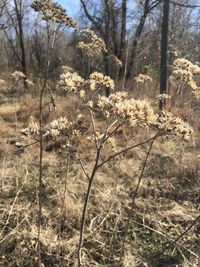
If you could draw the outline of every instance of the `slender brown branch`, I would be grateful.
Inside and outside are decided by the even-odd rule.
[[[93,132],[95,141],[96,149],[98,150],[99,145],[98,144],[97,134],[96,127],[94,119],[93,113],[91,109],[89,109],[91,117],[92,123]]]
[[[104,140],[103,139],[104,142],[108,140],[110,136],[111,137],[122,125],[126,122],[124,121],[121,123],[115,128],[107,135],[106,136]]]
[[[47,54],[45,68],[44,78],[43,85],[40,91],[39,104],[39,143],[40,147],[39,154],[39,183],[38,204],[38,266],[40,267],[41,265],[41,243],[40,239],[41,231],[42,211],[42,198],[43,188],[42,184],[43,176],[43,152],[44,150],[43,143],[43,98],[44,92],[47,86],[49,70],[49,68],[53,52],[54,46],[55,46],[57,30],[54,31],[53,39],[50,47],[50,26],[47,21],[47,28],[46,26],[47,34]]]
[[[150,145],[145,158],[143,166],[141,172],[139,176],[137,185],[133,194],[131,208],[128,216],[128,220],[126,225],[125,228],[125,232],[122,244],[122,250],[121,252],[120,263],[124,255],[125,244],[128,231],[130,224],[130,222],[132,218],[132,214],[135,207],[135,201],[137,197],[141,181],[143,177],[146,167],[148,160],[149,157],[153,146],[153,144],[157,137],[157,134],[151,141]]]
[[[78,160],[83,171],[85,175],[88,179],[89,181],[90,179],[90,177],[85,168],[82,161],[78,155],[76,157]]]
[[[158,262],[164,254],[166,250],[167,250],[173,246],[184,236],[198,223],[200,222],[200,214],[191,224],[188,228],[175,239],[167,245],[166,245],[155,259],[154,263],[153,261],[154,267],[157,262],[158,264]]]
[[[93,182],[96,172],[98,169],[98,164],[102,147],[101,145],[97,150],[96,157],[93,169],[89,180],[88,187],[86,195],[86,200],[85,198],[84,204],[82,216],[81,222],[80,235],[78,249],[78,267],[79,267],[82,265],[81,258],[82,258],[81,253],[83,244],[84,232],[85,226],[86,214],[88,205],[91,192],[91,190]]]
[[[153,228],[149,226],[148,226],[145,224],[140,223],[134,220],[132,220],[130,221],[145,228],[151,231],[156,233],[161,236],[162,236],[169,241],[174,241],[172,237],[160,231],[156,230]],[[200,257],[197,254],[181,244],[177,242],[175,244],[183,249],[187,251],[192,255],[196,257]]]
[[[151,138],[137,144],[135,144],[127,148],[120,150],[122,151],[117,152],[109,157],[98,165],[98,169],[99,168],[108,162],[113,159],[117,156],[132,149],[145,144],[155,139],[156,136],[157,138],[158,134],[155,135],[155,136]]]

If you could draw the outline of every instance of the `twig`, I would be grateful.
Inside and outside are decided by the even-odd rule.
[[[40,144],[39,153],[39,182],[38,203],[38,267],[42,266],[41,265],[41,243],[40,239],[41,231],[42,209],[42,196],[43,188],[42,184],[43,174],[43,150],[44,152],[43,143],[43,98],[44,92],[47,86],[48,77],[49,69],[50,64],[56,40],[56,36],[59,28],[58,27],[55,31],[54,29],[53,39],[50,47],[50,26],[47,21],[47,28],[46,26],[47,34],[47,56],[46,60],[44,78],[43,85],[40,91],[39,104],[39,146]]]
[[[141,181],[143,177],[144,172],[148,161],[149,156],[153,146],[153,144],[157,137],[157,134],[152,140],[145,158],[144,162],[140,175],[138,179],[138,181],[137,185],[133,194],[131,208],[129,214],[127,223],[125,227],[125,232],[122,244],[122,249],[120,259],[120,263],[124,255],[125,243],[129,227],[131,219],[132,219],[132,214],[135,207],[135,200],[138,194],[139,189]]]
[[[82,161],[78,155],[76,157],[78,160],[83,171],[85,175],[88,179],[89,181],[90,179],[90,177],[85,168]]]
[[[26,168],[26,174],[23,182],[17,193],[13,202],[10,210],[9,213],[8,217],[4,226],[0,234],[0,236],[2,235],[5,229],[8,224],[14,208],[16,202],[17,202],[19,195],[21,192],[27,179],[28,175],[28,171]]]
[[[191,230],[193,226],[194,226],[198,223],[200,219],[200,214],[191,224],[188,228],[169,244],[165,246],[156,258],[154,262],[152,263],[156,264],[163,255],[167,249],[168,250],[171,247],[175,245],[179,240]]]
[[[67,161],[67,168],[65,177],[64,182],[64,188],[63,197],[61,209],[60,219],[60,223],[59,236],[61,236],[63,222],[64,220],[64,209],[66,197],[67,187],[67,180],[69,169],[69,156],[68,154]],[[61,241],[59,238],[59,250],[60,250],[61,244],[60,240]],[[60,251],[59,253],[60,256]]]
[[[128,38],[127,47],[126,55],[125,66],[124,75],[123,75],[122,90],[126,89],[125,88],[126,78],[127,73],[128,61],[129,54],[130,44],[130,38]]]
[[[95,161],[93,169],[89,180],[88,187],[86,195],[86,200],[85,198],[84,204],[82,216],[81,222],[80,235],[78,249],[78,267],[80,267],[82,265],[81,260],[81,253],[83,242],[83,238],[85,225],[86,215],[88,205],[91,192],[91,190],[93,182],[96,172],[98,169],[98,164],[102,147],[101,145],[97,150],[97,152]]]
[[[157,135],[153,137],[137,144],[135,144],[127,148],[120,150],[122,151],[117,152],[113,155],[112,155],[98,165],[98,169],[99,168],[108,162],[113,159],[117,156],[132,149],[145,144],[153,140],[155,140],[153,139],[159,135],[155,134]]]
[[[153,232],[154,232],[164,237],[168,240],[174,241],[173,240],[173,238],[162,232],[154,229],[155,228],[150,227],[145,224],[140,223],[134,220],[131,220],[132,222],[141,226],[152,231]],[[194,256],[198,258],[199,256],[195,253],[181,244],[177,242],[176,241],[176,245],[177,245],[187,251]]]

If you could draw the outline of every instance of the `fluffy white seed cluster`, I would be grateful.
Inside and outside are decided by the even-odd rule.
[[[39,133],[39,127],[37,123],[35,122],[31,122],[28,126],[28,127],[21,130],[20,132],[22,135],[22,137],[27,138],[35,138]]]
[[[115,56],[116,55],[112,55],[110,56],[111,62],[114,66],[115,66],[120,69],[123,65],[122,61]]]
[[[11,74],[14,79],[17,80],[26,78],[26,76],[23,72],[19,71],[15,71]]]
[[[54,1],[48,0],[34,0],[31,6],[37,12],[41,12],[43,16],[43,20],[50,21],[57,23],[63,24],[69,27],[75,28],[77,27],[77,23],[70,17],[66,14],[66,10],[61,7],[62,6],[57,3],[52,2]]]
[[[68,72],[61,74],[60,79],[58,82],[57,87],[61,89],[63,89],[69,92],[77,93],[79,91],[84,88],[85,84],[85,80],[75,72],[74,73]]]
[[[0,91],[5,91],[8,87],[8,85],[6,81],[2,79],[0,79]]]
[[[86,91],[87,89],[93,91],[97,89],[104,89],[109,88],[107,89],[113,90],[115,86],[114,82],[110,77],[98,72],[95,72],[90,75],[88,80],[84,80],[81,76],[76,73],[67,72],[62,74],[61,74],[59,82],[58,80],[57,88],[59,88],[69,92],[78,93],[81,98],[84,98],[86,95]]]
[[[78,48],[80,48],[85,56],[88,58],[98,57],[102,55],[102,53],[106,51],[106,47],[105,42],[92,31],[93,30],[87,29],[85,29],[81,31],[81,32],[84,37],[86,37],[86,41],[84,42],[82,41],[78,43]]]
[[[172,73],[171,80],[175,80],[177,82],[182,82],[188,85],[191,89],[195,96],[199,99],[200,99],[200,88],[197,84],[197,81],[200,76],[200,68],[199,66],[194,64],[190,61],[186,59],[182,58],[175,60],[173,64],[173,71]]]
[[[73,123],[69,121],[66,117],[60,117],[60,118],[51,122],[45,134],[45,136],[51,137],[51,138],[55,139],[62,135],[70,136],[68,135],[72,134],[72,132],[74,128],[74,127]]]
[[[155,98],[158,100],[164,101],[169,99],[172,97],[170,95],[166,94],[160,94]]]
[[[89,79],[90,89],[93,90],[98,89],[96,88],[100,89],[104,89],[107,88],[111,90],[114,90],[115,85],[113,80],[110,77],[103,74],[99,72],[94,72],[90,75]]]
[[[133,79],[138,83],[144,84],[146,82],[152,82],[152,78],[148,75],[140,74],[138,76]]]
[[[123,122],[132,127],[138,126],[147,127],[151,126],[151,125],[155,124],[157,117],[154,113],[153,109],[147,101],[143,100],[128,99],[126,93],[121,93],[111,94],[109,98],[101,97],[100,98],[98,102],[98,106],[103,112],[106,116],[108,118],[116,118],[121,123]]]
[[[171,134],[180,137],[185,140],[188,141],[189,141],[193,133],[193,130],[189,124],[185,122],[181,119],[176,117],[174,117],[172,113],[163,111],[162,114],[158,118],[156,125],[157,126],[159,130],[161,130],[163,134]]]

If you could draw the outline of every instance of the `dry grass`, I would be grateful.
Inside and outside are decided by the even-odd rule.
[[[143,179],[140,188],[126,243],[126,251],[123,261],[123,267],[134,267],[151,266],[152,261],[169,238],[176,238],[199,213],[199,198],[198,194],[199,186],[199,153],[196,147],[191,144],[185,145],[174,139],[172,140],[160,140],[155,144]],[[37,221],[38,199],[37,191],[38,165],[38,146],[28,148],[24,154],[16,155],[14,147],[6,141],[16,138],[18,129],[27,124],[31,115],[37,119],[38,114],[34,99],[30,95],[18,100],[17,104],[3,104],[0,108],[1,159],[1,187],[0,216],[1,220],[0,229],[2,231],[0,239],[0,266],[36,266],[37,258]],[[129,152],[117,158],[105,166],[98,172],[92,189],[86,224],[83,258],[84,266],[118,266],[124,229],[128,216],[133,192],[136,186],[144,157],[149,147],[145,146],[139,149]],[[64,154],[44,152],[44,185],[42,227],[41,239],[42,243],[42,259],[44,266],[75,266],[82,208],[88,181],[76,160],[71,158],[68,173],[66,165],[66,158]],[[199,226],[195,227],[181,240],[181,244],[167,251],[160,266],[195,266],[196,257],[189,252],[197,253],[198,245]],[[70,117],[74,116],[75,99],[68,101],[60,95],[57,99],[57,108],[55,113],[50,113],[46,110],[46,122],[65,114]],[[87,139],[90,129],[84,132],[80,139],[81,145],[79,149],[85,152],[84,164],[89,172],[92,167],[93,150],[92,145]],[[118,138],[122,141],[120,145],[129,144],[133,134],[136,142],[144,139],[148,132],[141,130],[133,132],[118,132]],[[102,128],[102,123],[99,119],[98,128]],[[108,151],[104,150],[104,157],[107,157]],[[183,115],[187,116],[188,108]]]

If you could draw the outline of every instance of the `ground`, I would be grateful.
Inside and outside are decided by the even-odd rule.
[[[123,244],[125,249],[123,260],[123,267],[146,266],[197,266],[199,247],[199,235],[200,231],[199,220],[181,238],[174,242],[195,220],[200,215],[199,206],[199,198],[200,182],[199,177],[200,163],[198,127],[199,111],[185,105],[183,109],[176,107],[175,112],[191,123],[195,130],[195,134],[192,142],[184,142],[176,138],[160,138],[155,142],[144,173],[135,203],[126,237],[124,236],[133,196],[149,145],[148,144],[127,152],[104,165],[97,173],[92,189],[87,215],[84,238],[83,259],[83,266],[119,266],[119,261]],[[19,138],[21,129],[27,127],[28,122],[33,119],[38,119],[38,95],[24,94],[17,96],[3,93],[0,105],[0,133],[1,137],[0,150],[1,164],[0,235],[0,266],[37,266],[38,180],[39,157],[37,145],[29,147],[22,153],[16,149],[15,145]],[[43,266],[76,266],[81,216],[88,182],[77,160],[72,157],[68,159],[67,155],[61,151],[45,151],[43,167],[43,188],[42,203],[43,201],[41,238],[42,248],[42,260]],[[67,96],[57,95],[56,100],[56,111],[49,112],[47,104],[44,110],[44,121],[48,122],[60,116],[73,117],[74,109],[74,99]],[[87,126],[79,140],[79,150],[84,151],[85,155],[83,162],[88,172],[92,169],[94,152],[92,143],[87,140],[88,131]],[[145,136],[151,134],[143,129],[130,132],[126,131],[118,133],[122,147],[133,140],[137,142],[144,140]],[[101,128],[101,117],[97,125]]]

